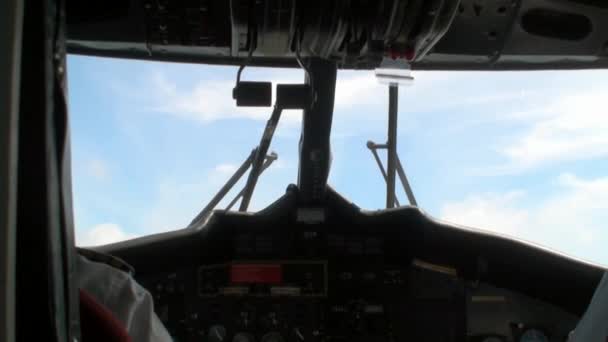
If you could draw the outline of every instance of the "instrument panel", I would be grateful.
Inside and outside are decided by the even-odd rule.
[[[242,342],[373,341],[443,341],[504,342],[565,341],[578,318],[552,305],[489,284],[466,281],[454,267],[415,258],[397,249],[390,236],[379,234],[340,235],[326,234],[312,237],[303,234],[276,245],[277,236],[248,234],[236,234],[230,241],[230,259],[220,262],[203,263],[161,274],[142,274],[138,280],[154,294],[156,312],[177,341]]]

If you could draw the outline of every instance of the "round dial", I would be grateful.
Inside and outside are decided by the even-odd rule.
[[[224,341],[226,337],[226,329],[224,326],[220,325],[214,325],[209,328],[209,330],[207,335],[208,337],[208,341],[213,342],[224,342]]]
[[[540,330],[532,328],[525,331],[524,331],[519,340],[519,342],[549,342],[549,340],[546,334]]]

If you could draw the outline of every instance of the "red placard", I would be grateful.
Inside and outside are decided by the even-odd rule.
[[[274,284],[278,284],[282,282],[282,266],[279,264],[231,264],[230,277],[231,283],[253,283]]]

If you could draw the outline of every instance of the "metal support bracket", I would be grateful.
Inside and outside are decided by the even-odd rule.
[[[263,166],[264,161],[282,112],[282,107],[275,105],[271,116],[266,125],[263,135],[252,162],[251,170],[249,174],[240,205],[239,211],[247,211],[255,187]]]
[[[236,184],[252,165],[253,161],[257,154],[259,148],[255,148],[251,152],[247,159],[243,163],[228,180],[226,183],[201,211],[191,222],[190,226],[195,224],[204,222],[219,203]],[[263,173],[272,163],[278,159],[276,152],[272,152],[264,158],[265,160],[259,172],[259,174]],[[246,185],[230,203],[226,208],[226,210],[230,210],[238,200],[242,197],[246,189]]]
[[[389,91],[388,126],[388,138],[386,144],[377,144],[372,141],[367,141],[367,146],[370,150],[387,184],[386,193],[386,208],[392,208],[396,206],[400,206],[395,190],[396,182],[396,175],[400,176],[399,177],[410,204],[417,207],[417,203],[410,185],[397,153],[397,133],[398,111],[398,84],[389,84]],[[385,170],[383,165],[377,152],[378,149],[387,149],[387,169]]]
[[[396,170],[410,204],[414,206],[419,206],[418,205],[405,172],[399,157],[397,154],[396,159]],[[372,141],[368,141],[367,146],[370,150],[376,162],[385,181],[387,180],[387,173],[377,152],[378,149],[387,149],[387,144],[377,144]],[[396,206],[400,206],[400,203],[396,195],[395,188],[392,189],[392,190]]]

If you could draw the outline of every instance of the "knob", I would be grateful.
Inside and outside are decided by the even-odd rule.
[[[209,328],[208,335],[208,341],[211,342],[224,342],[227,332],[226,334],[226,329],[224,326],[220,325],[214,325]]]
[[[250,334],[240,332],[235,334],[232,340],[232,342],[255,342],[254,336]]]
[[[269,332],[262,337],[261,342],[285,342],[284,338],[283,337],[280,333],[276,332]]]

